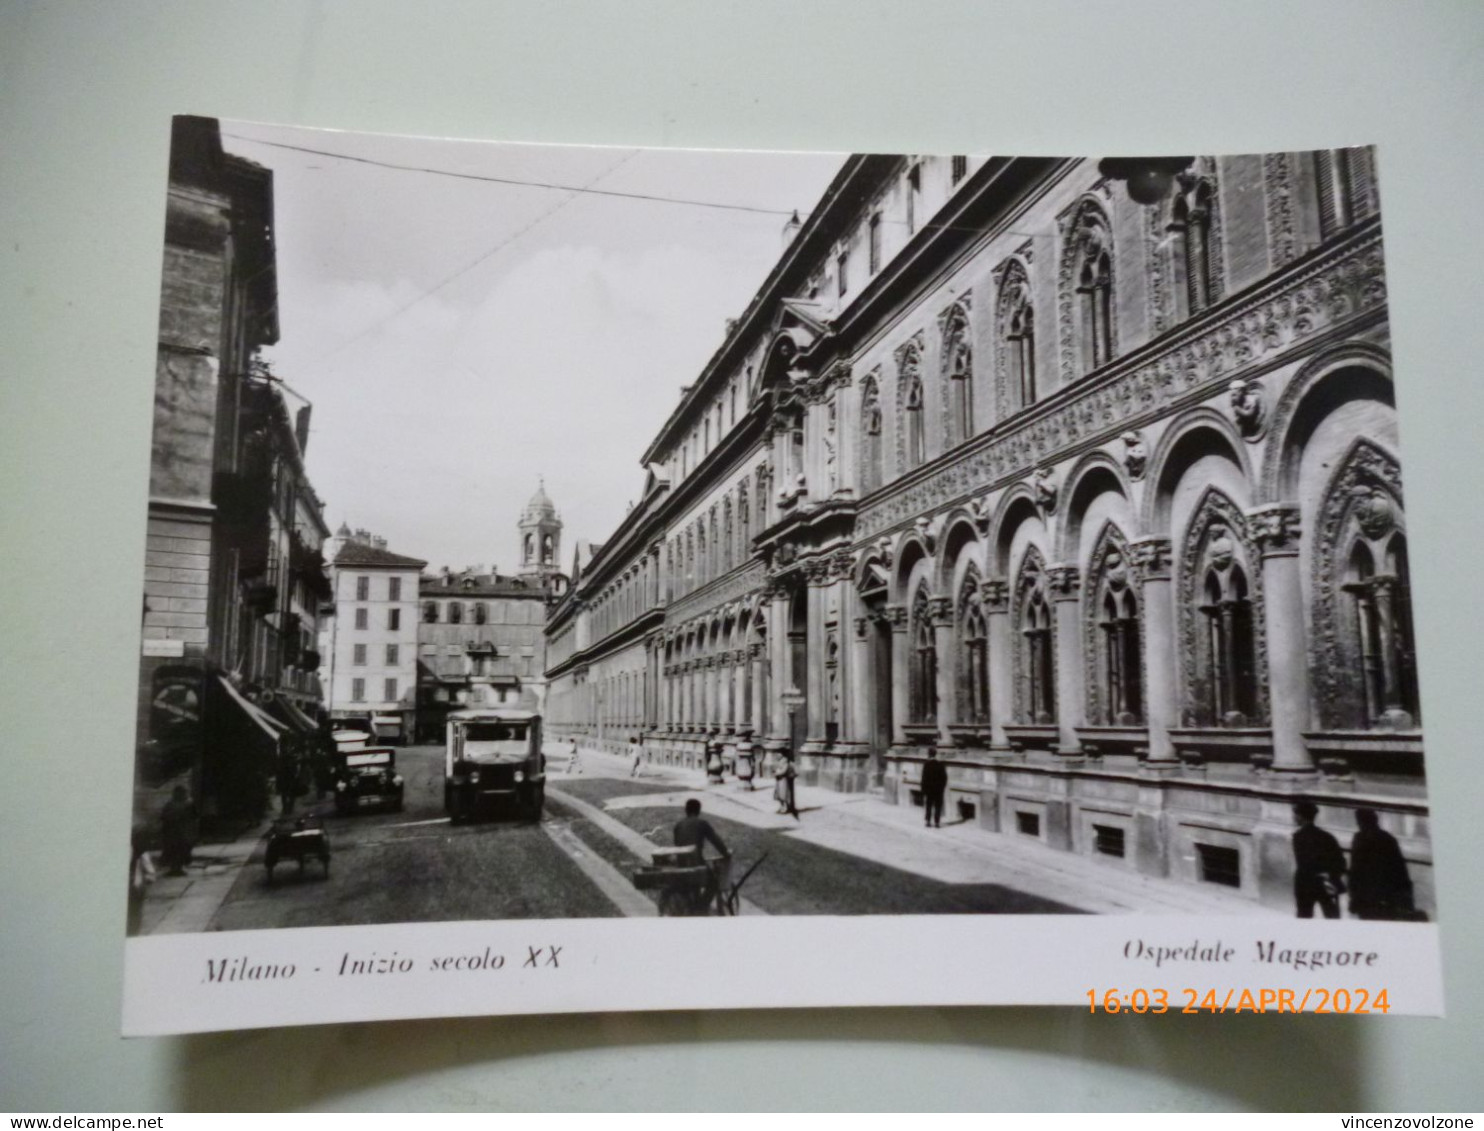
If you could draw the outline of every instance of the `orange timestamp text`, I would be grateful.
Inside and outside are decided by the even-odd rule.
[[[1187,1014],[1203,1012],[1216,1013],[1251,1012],[1365,1014],[1390,1012],[1389,994],[1386,988],[1313,987],[1302,990],[1269,987],[1229,988],[1111,988],[1086,990],[1090,1012],[1149,1014],[1163,1014],[1173,1011]]]

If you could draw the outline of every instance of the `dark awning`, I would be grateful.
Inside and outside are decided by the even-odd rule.
[[[267,737],[275,743],[287,728],[250,701],[224,677],[219,676],[218,680],[221,686],[228,694],[230,698]]]
[[[275,694],[269,704],[269,710],[278,720],[287,725],[289,729],[305,734],[317,734],[319,727],[282,694]]]

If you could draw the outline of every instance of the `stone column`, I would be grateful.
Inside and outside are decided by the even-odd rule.
[[[871,619],[857,600],[854,605],[860,615],[854,617],[848,668],[846,720],[843,730],[850,741],[862,744],[870,741],[873,728],[872,707],[872,655],[873,635]]]
[[[830,581],[823,561],[810,561],[807,574],[806,606],[807,610],[805,678],[806,682],[807,739],[812,752],[825,747],[828,690],[825,666],[826,638],[824,625],[826,601],[825,587]]]
[[[991,747],[1001,751],[1008,750],[1009,744],[1003,727],[1014,720],[1013,652],[1015,645],[1010,629],[1009,602],[1009,584],[1003,580],[989,579],[981,585],[981,603],[986,619],[991,735]]]
[[[702,730],[709,734],[717,724],[716,665],[716,656],[709,653],[701,659],[700,673],[701,693],[701,718]]]
[[[835,389],[835,403],[837,416],[836,445],[837,491],[847,495],[859,495],[858,443],[859,393],[853,384],[850,365],[839,361],[830,372]]]
[[[1144,693],[1148,742],[1147,766],[1157,769],[1176,767],[1179,763],[1169,732],[1179,721],[1177,693],[1178,686],[1176,659],[1178,654],[1171,573],[1171,541],[1166,537],[1153,537],[1136,541],[1129,546],[1134,565],[1142,579],[1141,598],[1144,627]]]
[[[1080,572],[1076,566],[1064,564],[1048,567],[1047,572],[1048,590],[1054,606],[1058,742],[1058,753],[1072,755],[1080,753],[1080,743],[1075,727],[1083,721],[1085,705],[1080,590]]]
[[[909,707],[909,618],[908,609],[902,605],[890,605],[885,608],[891,628],[893,731],[891,738],[893,744],[905,744],[906,739],[903,728],[908,719]]]
[[[1315,767],[1302,734],[1310,724],[1308,665],[1299,560],[1300,518],[1298,505],[1278,502],[1247,513],[1249,531],[1262,552],[1263,612],[1269,673],[1269,693],[1274,772],[1312,774]]]
[[[755,740],[761,741],[768,734],[767,703],[767,692],[765,675],[766,661],[763,642],[754,642],[748,645],[747,653],[751,668],[751,679],[752,701],[750,706],[752,731]]]
[[[772,748],[781,750],[789,748],[789,717],[782,698],[789,685],[789,596],[787,586],[778,585],[770,591],[770,601],[768,645],[770,654],[768,688],[768,735]]]
[[[953,598],[940,596],[931,598],[929,604],[929,616],[933,627],[936,664],[936,691],[937,703],[936,720],[940,746],[954,746],[954,739],[947,726],[957,720],[957,656],[953,628]]]

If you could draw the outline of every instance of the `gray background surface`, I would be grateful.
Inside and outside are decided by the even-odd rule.
[[[839,1107],[1479,1109],[1484,1041],[1479,753],[1481,416],[1481,92],[1484,9],[1473,3],[1134,2],[1130,3],[633,2],[623,3],[0,3],[0,790],[0,1108],[51,1111],[258,1107],[407,1108]],[[1449,1018],[1090,1016],[1075,1010],[970,1008],[515,1018],[339,1026],[127,1042],[118,1038],[131,735],[168,122],[174,111],[376,131],[574,143],[995,153],[1220,152],[1378,143],[1417,602]],[[902,962],[996,962],[996,955],[902,953]]]

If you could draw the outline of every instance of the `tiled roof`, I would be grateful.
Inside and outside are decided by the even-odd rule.
[[[339,565],[390,567],[420,570],[427,565],[426,561],[400,555],[356,541],[348,541],[341,546],[335,557],[334,564]]]
[[[463,575],[454,573],[451,584],[445,584],[442,577],[425,575],[420,579],[419,596],[426,598],[471,598],[497,596],[540,597],[545,596],[545,590],[538,579],[524,580],[506,575],[488,574]],[[473,583],[466,586],[465,580]]]

